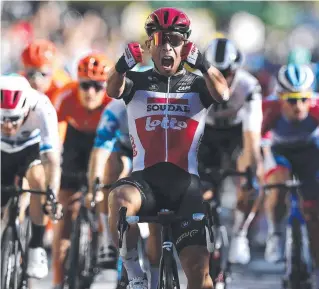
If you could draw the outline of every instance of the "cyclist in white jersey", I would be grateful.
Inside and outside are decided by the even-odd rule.
[[[88,181],[91,191],[95,179],[98,177],[105,184],[109,184],[113,183],[119,179],[126,177],[130,174],[132,167],[132,149],[129,137],[127,114],[125,104],[123,100],[119,100],[113,99],[105,108],[101,116],[101,118],[96,131],[96,135],[93,148],[91,152],[88,173]],[[114,249],[108,247],[113,243],[108,224],[108,196],[109,190],[105,190],[104,203],[101,207],[101,217],[103,229],[103,236],[99,253],[99,263],[101,268],[111,269],[116,266],[116,261],[108,251],[106,248],[109,248],[111,252]],[[88,199],[92,198],[92,194],[88,193]]]
[[[60,182],[60,152],[58,132],[57,116],[55,110],[47,96],[40,93],[33,89],[24,77],[16,75],[0,76],[1,104],[1,185],[8,186],[16,184],[17,178],[26,177],[30,189],[45,190],[49,185],[55,194],[58,191]],[[48,273],[48,264],[46,252],[43,247],[43,237],[47,220],[44,215],[43,205],[47,212],[51,212],[51,207],[49,202],[38,196],[32,195],[30,202],[30,214],[32,222],[32,236],[29,246],[29,252],[27,273],[30,277],[39,278],[44,278]],[[8,202],[11,196],[9,195],[1,194],[1,207],[5,206]],[[58,217],[60,217],[62,207],[58,204]]]
[[[123,206],[127,207],[127,215],[141,214],[155,215],[163,208],[175,211],[177,214],[190,216],[195,212],[203,212],[203,207],[197,165],[197,149],[203,132],[207,108],[214,103],[226,101],[230,97],[225,79],[217,69],[210,65],[192,42],[188,41],[190,33],[190,21],[185,13],[175,8],[161,8],[154,11],[146,20],[145,28],[149,38],[145,43],[151,55],[155,68],[144,72],[129,71],[138,63],[142,61],[143,51],[139,43],[128,43],[124,54],[110,71],[107,92],[110,97],[123,99],[126,103],[130,136],[133,152],[133,172],[131,177],[122,179],[114,186],[109,198],[109,223],[114,243],[118,244],[117,224],[119,208]],[[183,268],[187,277],[189,289],[214,288],[209,274],[209,256],[206,246],[205,231],[202,223],[190,221],[188,224],[174,224],[172,232]],[[138,263],[136,244],[137,231],[132,226],[127,233],[127,253],[123,258],[123,263],[127,271],[131,288],[146,289],[148,283]],[[161,233],[150,223],[149,250],[148,254],[151,265],[158,266],[161,250],[158,246]],[[183,67],[184,62],[202,71],[202,77],[186,71]],[[158,280],[151,279],[153,289]]]
[[[248,166],[255,165],[257,170],[257,176],[262,180],[263,168],[263,164],[260,149],[260,136],[262,120],[262,101],[261,88],[257,79],[249,73],[241,68],[243,61],[243,56],[232,41],[226,38],[216,38],[208,46],[206,52],[207,60],[213,65],[219,69],[226,79],[230,88],[231,98],[227,103],[216,105],[210,108],[206,120],[205,131],[199,151],[199,158],[201,178],[205,180],[204,185],[205,190],[204,198],[211,198],[216,180],[214,177],[214,171],[219,170],[222,166],[222,158],[224,153],[230,157],[234,166],[240,171],[245,171]],[[247,194],[238,187],[237,192],[237,206],[235,214],[232,239],[229,257],[230,262],[235,263],[247,263],[250,258],[248,243],[246,238],[236,236],[245,218],[245,212],[248,212],[247,199]]]

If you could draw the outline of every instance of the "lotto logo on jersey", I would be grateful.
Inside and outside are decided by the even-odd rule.
[[[180,130],[187,128],[187,123],[184,121],[179,121],[175,118],[174,117],[170,118],[165,116],[162,120],[157,120],[159,119],[154,120],[153,121],[151,117],[147,117],[146,119],[146,123],[145,127],[146,131],[152,131],[156,129],[156,127],[161,127],[165,129],[169,129]]]

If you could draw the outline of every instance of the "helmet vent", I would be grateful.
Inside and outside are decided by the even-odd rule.
[[[26,104],[26,98],[25,98],[22,105],[22,108],[24,108]]]
[[[167,24],[168,20],[169,13],[170,12],[166,11],[164,13],[164,23]]]
[[[157,15],[154,15],[154,21],[156,26],[160,26],[160,25]]]
[[[173,26],[178,20],[178,16],[175,16],[173,20]]]
[[[216,62],[219,63],[223,63],[225,59],[225,55],[226,45],[226,39],[220,39],[217,44],[216,51]]]
[[[15,103],[19,95],[19,91],[15,91],[14,93],[13,102]]]

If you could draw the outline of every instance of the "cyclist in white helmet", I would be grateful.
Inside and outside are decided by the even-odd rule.
[[[257,79],[241,67],[243,63],[243,56],[232,41],[226,38],[216,38],[210,42],[205,52],[208,61],[215,67],[219,69],[227,81],[231,95],[230,100],[226,103],[213,106],[209,109],[206,121],[205,131],[199,151],[199,160],[202,179],[206,181],[204,185],[205,189],[204,198],[208,199],[212,196],[213,190],[217,180],[214,179],[214,171],[219,170],[222,166],[222,152],[229,156],[234,166],[240,171],[245,171],[248,166],[254,165],[256,168],[257,176],[262,179],[263,171],[263,164],[260,149],[260,135],[262,119],[262,101],[261,88]],[[233,263],[247,263],[250,259],[250,253],[248,245],[248,240],[246,238],[237,236],[245,218],[245,213],[248,213],[247,198],[247,194],[238,187],[237,192],[237,206],[235,213],[232,241],[229,256],[229,261]]]
[[[49,186],[55,193],[58,191],[60,182],[60,155],[57,116],[55,110],[48,97],[31,88],[30,84],[24,77],[15,75],[2,76],[0,78],[1,100],[1,186],[10,186],[16,184],[18,178],[26,177],[29,187],[36,190],[45,190]],[[43,204],[47,212],[51,212],[51,206],[47,201],[39,196],[32,195],[30,202],[30,213],[32,224],[32,237],[29,244],[29,250],[27,274],[31,277],[40,279],[45,277],[48,273],[48,262],[46,252],[43,247],[43,238],[45,231],[45,227],[47,220],[44,215]],[[3,208],[8,202],[11,196],[7,194],[1,193],[1,207]],[[61,215],[62,208],[59,204],[57,214]]]
[[[308,65],[289,64],[280,68],[278,76],[277,100],[270,100],[263,103],[264,118],[262,128],[262,143],[264,148],[265,170],[265,182],[269,184],[284,182],[291,178],[292,173],[297,175],[302,184],[301,191],[303,200],[301,204],[308,227],[310,243],[315,266],[315,273],[317,280],[317,288],[319,288],[319,185],[319,99],[313,97],[313,88],[314,74]],[[286,213],[285,198],[284,194],[279,195],[276,189],[267,194],[265,201],[265,208],[268,224],[268,238],[265,253],[265,259],[270,262],[276,262],[281,260],[283,256],[281,248],[282,220]]]

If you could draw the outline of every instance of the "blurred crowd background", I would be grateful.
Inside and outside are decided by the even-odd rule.
[[[15,72],[21,70],[20,55],[26,44],[34,39],[49,39],[55,43],[59,52],[59,65],[63,66],[74,78],[78,59],[93,49],[104,52],[112,61],[116,61],[123,52],[124,45],[130,41],[138,41],[142,44],[146,39],[146,34],[144,30],[144,22],[152,10],[161,7],[178,7],[185,11],[192,21],[192,33],[190,38],[203,50],[213,37],[225,35],[234,41],[245,56],[245,67],[259,79],[262,86],[264,96],[272,95],[275,82],[275,75],[280,65],[291,61],[311,63],[315,71],[319,76],[319,2],[314,1],[286,2],[264,1],[260,2],[228,1],[209,2],[205,1],[106,1],[1,1],[1,73]],[[151,61],[147,58],[145,65],[151,65]]]

